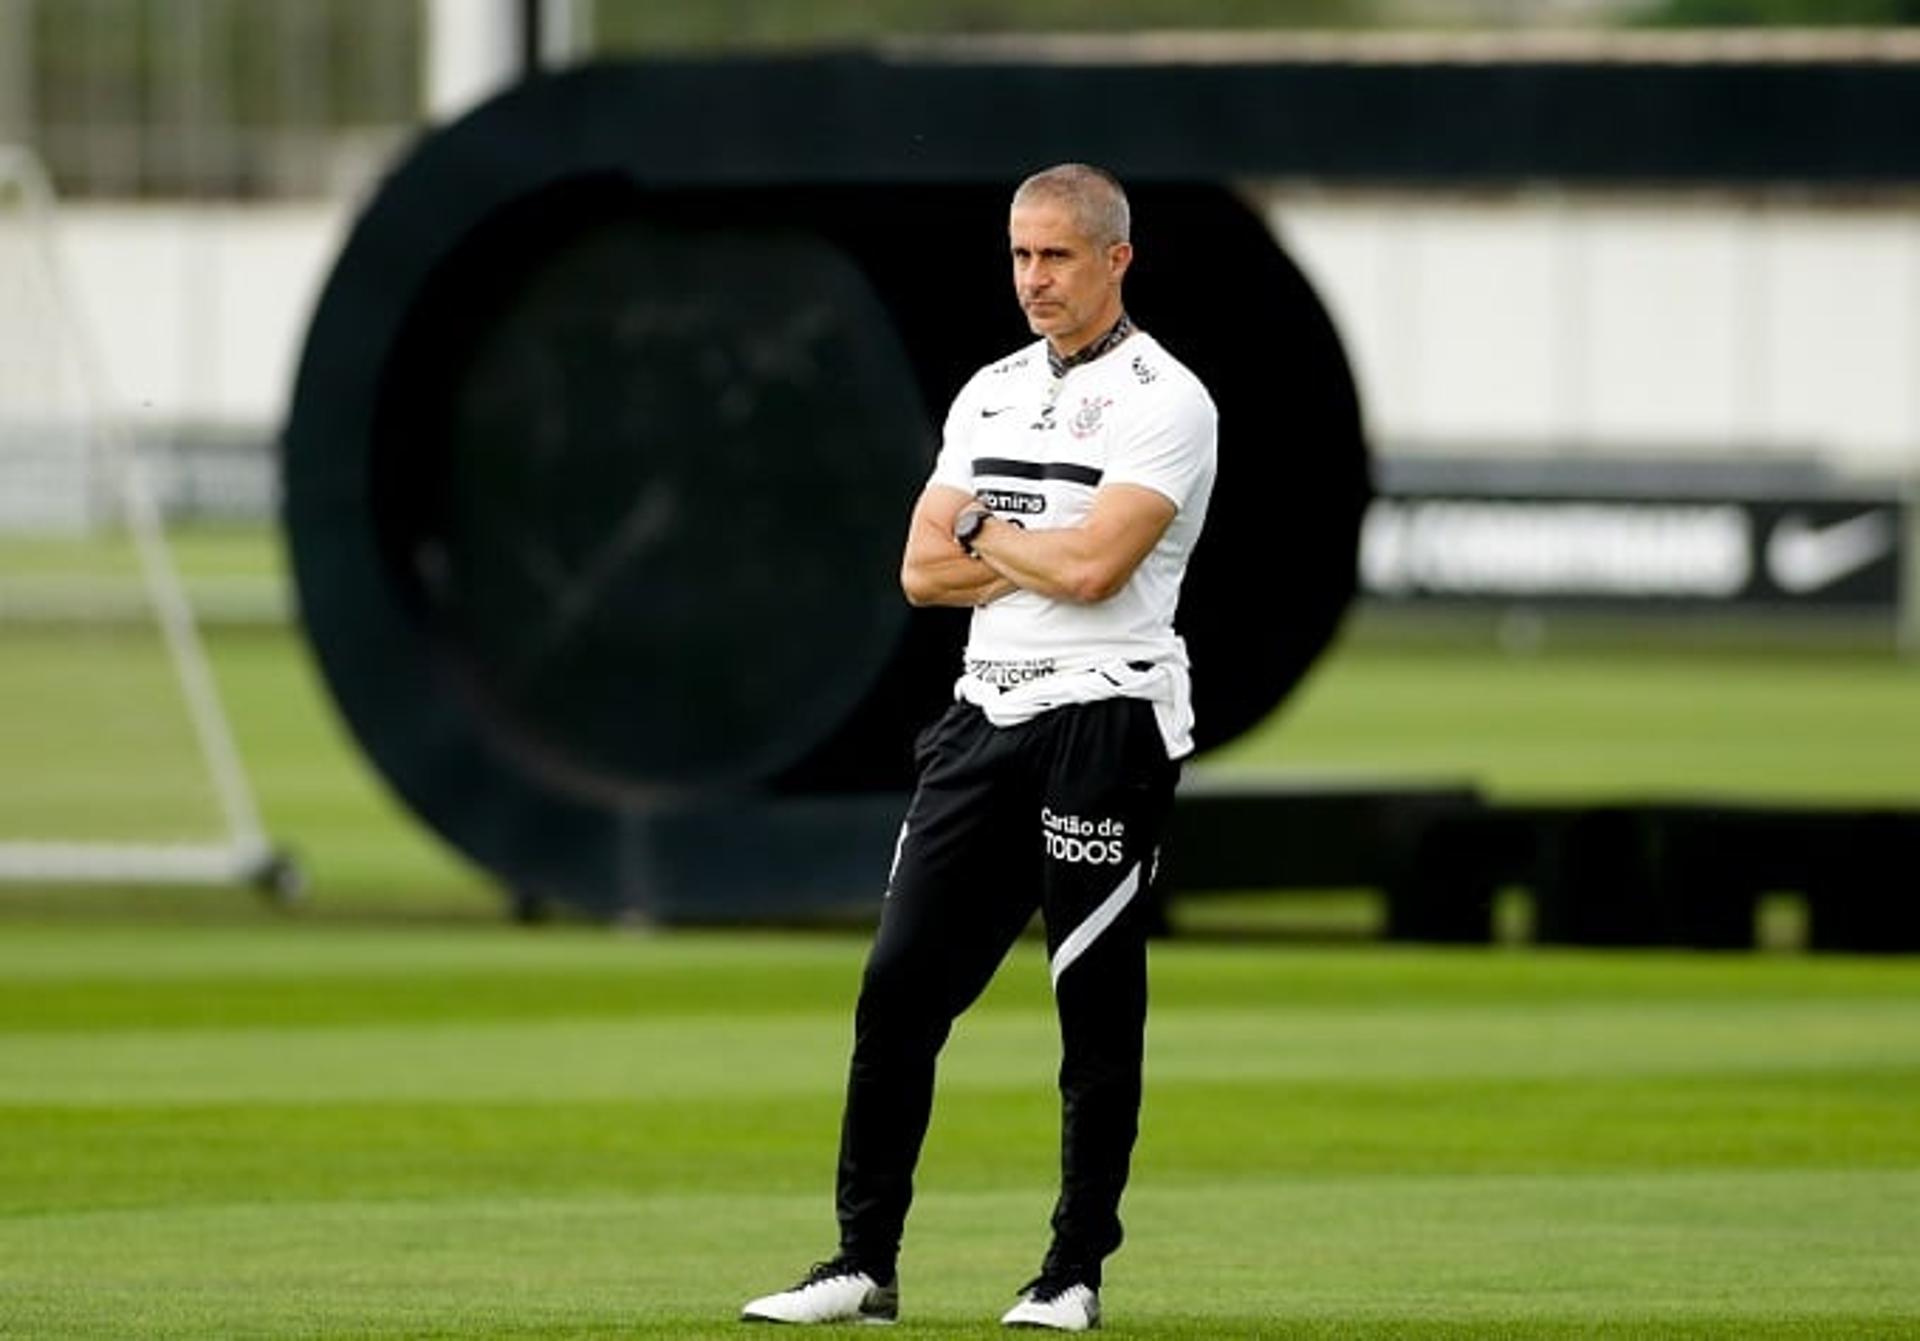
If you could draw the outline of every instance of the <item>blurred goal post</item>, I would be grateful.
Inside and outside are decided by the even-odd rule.
[[[12,762],[0,768],[0,883],[37,885],[252,885],[283,899],[298,892],[297,872],[269,843],[168,544],[155,494],[108,391],[90,333],[64,276],[55,239],[56,201],[48,176],[31,150],[0,144],[0,754]]]

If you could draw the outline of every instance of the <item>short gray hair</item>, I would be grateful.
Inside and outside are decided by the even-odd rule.
[[[1013,197],[1014,208],[1041,198],[1069,208],[1084,235],[1098,246],[1130,241],[1130,206],[1120,182],[1107,170],[1081,163],[1064,163],[1038,171],[1021,182]]]

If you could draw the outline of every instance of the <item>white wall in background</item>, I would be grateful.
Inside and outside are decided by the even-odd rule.
[[[116,399],[136,425],[161,426],[186,421],[277,427],[284,416],[307,323],[350,221],[345,207],[149,207],[88,205],[61,208],[57,236],[68,284],[89,325]]]
[[[1329,307],[1348,344],[1375,439],[1407,449],[1818,453],[1846,472],[1920,475],[1920,200],[1852,208],[1704,196],[1588,197],[1542,193],[1502,199],[1354,196],[1275,191],[1262,199],[1270,219]]]

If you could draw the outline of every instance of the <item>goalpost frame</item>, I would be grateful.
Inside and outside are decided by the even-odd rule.
[[[159,506],[130,436],[115,409],[100,357],[79,314],[48,227],[29,218],[29,243],[38,253],[58,336],[68,345],[79,384],[98,411],[97,447],[107,467],[111,495],[132,539],[142,582],[184,701],[193,734],[209,774],[227,832],[225,841],[141,843],[0,840],[0,883],[212,886],[244,883],[285,899],[299,893],[299,874],[289,859],[269,842],[197,629],[192,607],[170,556]],[[0,186],[11,184],[29,215],[38,210],[43,221],[51,218],[55,197],[49,176],[37,156],[25,147],[0,144]]]

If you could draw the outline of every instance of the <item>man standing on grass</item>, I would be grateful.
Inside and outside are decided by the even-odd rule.
[[[1126,315],[1121,286],[1132,258],[1128,202],[1118,182],[1099,168],[1067,163],[1030,176],[1013,196],[1009,232],[1016,296],[1038,341],[975,374],[951,406],[936,467],[911,516],[901,581],[911,603],[974,608],[956,702],[917,741],[918,785],[904,822],[858,1006],[838,1170],[839,1253],[789,1290],[749,1302],[744,1320],[800,1323],[892,1320],[898,1316],[897,1255],[933,1097],[936,1058],[955,1018],[978,997],[1037,906],[1043,915],[1062,1039],[1062,1184],[1045,1261],[1003,1323],[1079,1332],[1099,1325],[1102,1263],[1123,1238],[1118,1212],[1137,1129],[1146,1002],[1146,897],[1181,760],[1192,748],[1187,657],[1172,626],[1182,577],[1205,518],[1216,462],[1216,412],[1202,383]]]

